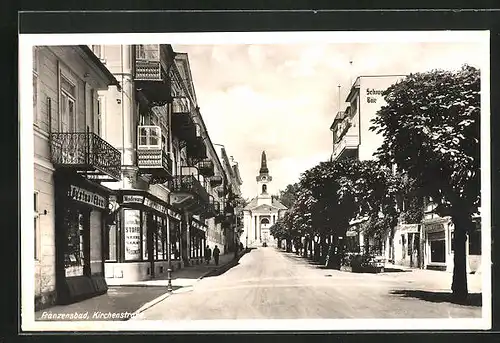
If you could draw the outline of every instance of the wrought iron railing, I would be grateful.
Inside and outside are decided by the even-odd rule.
[[[75,168],[81,171],[87,171],[94,174],[104,174],[116,181],[121,180],[121,153],[109,143],[96,134],[88,131],[86,132],[59,132],[50,134],[51,150],[51,160],[54,165],[60,167],[70,167]]]
[[[205,176],[209,177],[214,175],[214,164],[212,160],[208,159],[198,162],[198,168],[201,174]]]
[[[214,187],[222,185],[223,180],[221,175],[215,175],[210,178],[210,183],[212,187]]]
[[[138,59],[136,62],[136,67],[135,80],[148,81],[163,81],[161,69],[161,65],[160,61],[142,59]]]
[[[193,175],[178,175],[173,178],[172,183],[172,192],[184,192],[191,193],[195,195],[200,198],[203,202],[208,203],[209,201],[209,195],[204,187],[197,178]]]
[[[137,149],[138,165],[139,168],[152,169],[156,168],[165,170],[171,173],[172,167],[172,161],[170,155],[166,153],[163,149]]]

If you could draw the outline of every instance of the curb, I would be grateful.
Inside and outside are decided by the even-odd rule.
[[[170,293],[166,293],[148,302],[142,306],[137,310],[133,312],[131,318],[130,316],[129,321],[130,319],[135,317],[146,310],[157,304],[170,296],[174,292]]]

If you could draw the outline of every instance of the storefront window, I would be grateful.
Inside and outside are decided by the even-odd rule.
[[[117,259],[117,228],[115,224],[111,224],[113,225],[108,225],[105,236],[105,259],[111,261],[116,261]]]
[[[124,211],[124,215],[125,255],[125,260],[129,261],[132,260],[139,260],[141,256],[140,254],[141,242],[141,230],[140,226],[141,222],[140,217],[141,211],[137,210],[132,210],[128,209]]]
[[[165,231],[164,220],[163,218],[158,216],[157,219],[157,224],[156,239],[157,253],[155,256],[157,261],[165,258],[164,252],[165,248]]]
[[[436,240],[430,242],[431,256],[431,262],[444,263],[445,261],[445,240]]]
[[[148,232],[151,228],[148,227],[148,212],[144,211],[142,211],[142,256],[143,260],[148,260],[149,253],[148,250]]]
[[[87,257],[85,254],[85,243],[86,235],[85,228],[89,222],[89,212],[73,208],[69,208],[66,214],[65,227],[67,227],[67,239],[65,253],[65,276],[68,277],[84,275],[84,267],[87,262]]]

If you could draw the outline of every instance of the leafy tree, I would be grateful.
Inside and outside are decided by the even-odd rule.
[[[298,183],[293,183],[295,184],[290,184],[283,190],[279,192],[279,196],[278,199],[282,204],[288,208],[292,207],[297,197],[298,191],[299,193],[300,188]]]
[[[451,216],[455,229],[455,246],[452,291],[457,300],[465,300],[468,294],[466,268],[466,236],[469,229],[473,227],[471,216],[479,211],[480,199],[480,71],[472,66],[464,65],[459,71],[435,70],[431,72],[412,74],[387,89],[383,94],[387,105],[380,109],[371,129],[383,135],[384,141],[377,154],[381,162],[390,165],[395,164],[411,178],[415,180],[417,187],[437,205],[435,212],[441,216]]]

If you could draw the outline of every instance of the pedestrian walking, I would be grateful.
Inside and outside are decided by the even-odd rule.
[[[207,244],[205,251],[205,256],[206,264],[208,265],[210,262],[212,254],[212,252],[209,246]]]
[[[213,252],[214,260],[216,265],[218,265],[219,261],[220,250],[219,249],[216,244]]]

